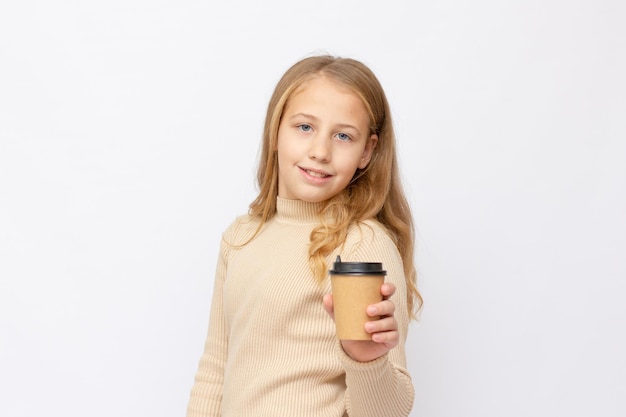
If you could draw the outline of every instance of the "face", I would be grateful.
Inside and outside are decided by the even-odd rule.
[[[370,134],[369,119],[366,109],[360,98],[345,87],[325,77],[321,76],[309,80],[291,95],[284,109],[278,132],[277,150],[279,171],[278,186],[278,196],[287,199],[296,199],[312,202],[319,202],[327,200],[340,193],[349,184],[358,168],[364,169],[371,159],[372,153],[378,139],[375,134]]]

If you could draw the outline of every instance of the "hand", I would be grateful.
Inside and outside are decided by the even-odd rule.
[[[364,330],[372,335],[372,341],[341,340],[342,347],[348,356],[357,361],[366,362],[374,360],[382,356],[397,345],[399,342],[398,324],[394,316],[395,306],[393,302],[387,299],[395,293],[396,287],[391,283],[384,283],[381,287],[382,301],[367,307],[367,312],[368,316],[373,317],[380,316],[380,319],[367,322]],[[326,294],[323,299],[323,305],[328,314],[334,319],[332,294]]]

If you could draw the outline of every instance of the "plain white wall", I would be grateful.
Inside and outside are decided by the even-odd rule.
[[[626,280],[626,55],[625,4],[619,0],[584,1],[290,2],[236,2],[119,0],[95,2],[33,0],[0,4],[0,416],[183,416],[204,339],[219,235],[236,214],[243,213],[255,194],[253,179],[265,105],[277,79],[288,66],[305,55],[322,51],[361,59],[377,73],[389,96],[396,124],[403,174],[417,223],[420,283],[426,302],[421,320],[411,326],[408,361],[417,391],[413,416],[622,416],[626,414],[625,306]]]

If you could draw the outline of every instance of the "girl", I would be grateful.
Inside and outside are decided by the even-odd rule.
[[[364,65],[356,60],[317,55],[296,63],[281,78],[270,101],[264,127],[262,152],[258,174],[259,196],[251,203],[248,215],[240,217],[224,232],[216,274],[208,336],[188,405],[188,417],[336,416],[367,417],[408,416],[415,393],[405,363],[405,343],[409,321],[421,304],[413,261],[413,227],[410,211],[399,181],[393,128],[387,99],[375,75]],[[350,262],[382,262],[388,276],[380,291],[384,300],[368,307],[367,314],[376,318],[364,325],[372,341],[336,341],[332,297],[327,272],[337,255]]]

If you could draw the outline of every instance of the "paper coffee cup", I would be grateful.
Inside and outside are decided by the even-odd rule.
[[[382,263],[370,262],[342,262],[339,255],[336,260],[330,273],[337,338],[341,340],[371,340],[371,335],[365,331],[364,326],[366,322],[379,319],[376,317],[367,316],[366,309],[369,305],[382,301],[382,296],[380,290],[387,272],[382,269]]]

